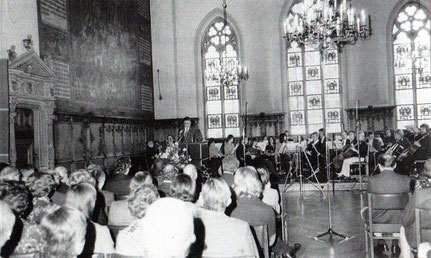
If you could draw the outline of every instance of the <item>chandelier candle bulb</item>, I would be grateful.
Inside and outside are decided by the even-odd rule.
[[[361,21],[362,25],[365,25],[366,21],[366,19],[365,10],[361,10]]]

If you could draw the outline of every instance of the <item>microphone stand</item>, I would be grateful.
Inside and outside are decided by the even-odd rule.
[[[350,237],[340,233],[336,232],[332,227],[332,216],[331,203],[331,199],[329,195],[330,189],[329,190],[330,180],[329,176],[330,174],[330,158],[328,150],[325,145],[326,155],[326,160],[327,180],[327,194],[326,194],[328,202],[328,223],[329,221],[328,229],[327,231],[316,236],[312,238],[315,239],[313,240],[324,242],[321,238],[329,235],[329,241],[332,241],[334,236],[336,236],[341,238],[343,239],[338,242],[341,243],[347,241],[355,237],[353,236]],[[326,127],[325,130],[325,139],[327,139]]]

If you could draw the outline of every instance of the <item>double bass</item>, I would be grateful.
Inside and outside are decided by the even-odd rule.
[[[400,155],[397,157],[397,161],[402,161],[405,157],[413,155],[420,147],[420,141],[422,140],[430,134],[428,133],[426,133],[417,140],[408,148],[402,151]]]

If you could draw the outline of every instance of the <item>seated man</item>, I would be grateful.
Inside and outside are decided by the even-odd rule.
[[[262,202],[260,199],[263,189],[263,187],[258,174],[255,168],[247,165],[247,167],[239,168],[234,175],[234,189],[237,199],[237,205],[232,212],[231,217],[237,218],[246,221],[252,226],[257,226],[268,225],[268,233],[270,240],[269,242],[271,246],[275,243],[276,235],[276,222],[275,213],[272,207]]]
[[[197,216],[202,220],[205,230],[205,248],[202,255],[204,257],[233,257],[254,256],[258,257],[258,252],[257,247],[248,223],[244,221],[226,216],[224,212],[231,202],[231,193],[229,187],[226,182],[220,179],[210,179],[203,185],[201,195],[204,209],[198,209]]]
[[[379,159],[379,168],[381,172],[380,174],[369,177],[367,193],[386,194],[408,193],[410,189],[410,178],[406,176],[401,175],[394,172],[396,165],[394,157],[388,154],[382,155]],[[373,222],[378,223],[401,223],[401,210],[386,211],[388,210],[376,210],[373,214]],[[361,216],[368,225],[368,208],[366,207],[361,211]],[[380,245],[377,249],[384,247]]]
[[[400,244],[401,250],[403,257],[410,257],[411,253],[411,248],[417,248],[416,243],[415,217],[415,208],[431,208],[431,187],[425,187],[420,189],[416,190],[409,200],[408,204],[402,213],[402,222],[403,226],[400,231]],[[427,178],[431,179],[431,159],[428,159],[424,165],[424,173]]]
[[[225,157],[222,162],[223,171],[223,175],[220,177],[230,186],[228,187],[233,187],[234,180],[234,176],[233,175],[238,168],[240,164],[238,160],[234,157],[232,156],[228,156],[230,157]]]
[[[115,174],[107,179],[104,188],[104,190],[111,192],[118,196],[128,195],[130,191],[129,186],[132,175],[129,175],[130,170],[132,166],[130,158],[126,157],[121,157],[117,162],[117,166],[115,172]]]

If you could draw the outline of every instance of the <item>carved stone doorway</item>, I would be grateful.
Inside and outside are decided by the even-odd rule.
[[[16,160],[17,168],[21,169],[23,167],[27,165],[34,166],[35,155],[34,148],[34,114],[33,110],[25,108],[16,108],[15,127],[14,125],[15,133]]]

